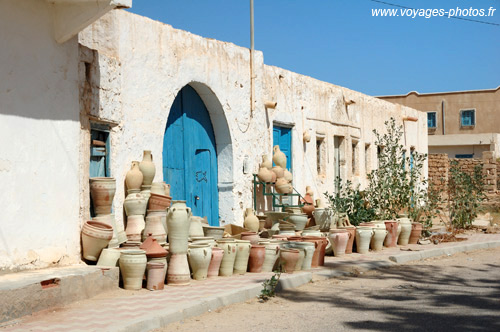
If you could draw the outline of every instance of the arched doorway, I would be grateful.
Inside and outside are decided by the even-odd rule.
[[[164,137],[163,154],[163,170],[164,180],[171,185],[171,194],[174,200],[186,200],[187,205],[192,208],[193,215],[207,217],[210,225],[219,225],[218,191],[217,186],[218,181],[216,143],[212,124],[208,110],[199,95],[191,86],[187,85],[178,93],[170,110]]]

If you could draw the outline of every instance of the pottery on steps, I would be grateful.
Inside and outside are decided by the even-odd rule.
[[[277,165],[284,169],[286,169],[287,163],[286,155],[281,151],[279,145],[275,145],[273,148],[273,153],[274,151],[273,158],[273,163]]]
[[[193,238],[194,237],[204,237],[204,234],[202,222],[203,218],[198,216],[191,216],[190,220],[189,237]]]
[[[104,248],[101,253],[98,260],[96,265],[99,266],[118,266],[118,261],[120,257],[122,251],[116,248]]]
[[[190,225],[191,209],[185,206],[185,201],[173,201],[173,206],[168,209],[167,219],[168,235],[168,241],[170,245],[170,252],[173,254],[187,254],[189,231]]]
[[[132,191],[139,192],[141,188],[142,182],[143,184],[143,174],[140,170],[139,165],[139,161],[132,161],[131,167],[129,171],[127,173],[125,179],[126,188],[132,192]]]
[[[146,271],[147,279],[147,284],[146,288],[149,290],[160,290],[164,289],[165,275],[165,266],[163,263],[155,262],[147,262]]]
[[[216,240],[220,239],[223,237],[224,231],[224,227],[202,225],[205,237],[212,237]]]
[[[90,192],[94,208],[95,213],[98,215],[106,215],[111,214],[113,199],[115,194],[116,188],[116,182],[114,178],[104,177],[97,177],[93,178],[90,178]]]
[[[261,239],[257,233],[255,232],[244,232],[240,233],[241,237],[241,241],[242,240],[250,241],[251,244],[258,244],[259,240]]]
[[[258,273],[262,272],[262,268],[265,260],[266,252],[266,248],[264,245],[252,244],[250,250],[249,260],[248,265],[248,271],[252,273]]]
[[[164,210],[170,207],[171,205],[171,197],[169,196],[160,195],[152,193],[151,192],[148,202],[148,209],[153,210]]]
[[[175,254],[173,252],[168,263],[167,278],[167,285],[188,285],[191,279],[190,276],[190,271],[188,262],[187,253],[183,253]]]
[[[115,248],[119,247],[120,244],[126,241],[126,235],[124,240],[121,236],[119,241],[119,238],[120,234],[118,232],[116,221],[114,217],[115,216],[111,214],[109,215],[97,216],[92,218],[92,220],[102,222],[106,224],[107,224],[113,228],[113,234],[111,239],[108,245],[108,248]],[[121,243],[120,240],[121,240],[123,241]]]
[[[304,230],[308,220],[308,218],[307,214],[304,214],[301,213],[297,214],[290,214],[286,219],[286,221],[291,223],[295,225],[295,230],[302,231],[300,230]]]
[[[234,266],[236,255],[236,243],[234,239],[220,239],[216,241],[218,247],[224,250],[224,252],[220,266],[219,275],[222,276],[229,276],[233,275]]]
[[[245,211],[244,216],[244,220],[243,227],[253,232],[258,232],[259,228],[259,220],[255,214],[252,208],[247,208]]]
[[[167,217],[167,210],[147,210],[147,216],[160,216],[161,220],[161,222],[165,230],[165,232],[168,236],[168,228],[166,219]]]
[[[212,247],[212,255],[210,263],[208,269],[207,273],[207,277],[210,278],[219,276],[219,271],[222,260],[224,254],[224,250],[220,248],[216,247]]]
[[[295,249],[291,249],[281,248],[280,251],[280,263],[282,271],[282,272],[287,273],[292,273],[295,271],[295,267],[299,258],[299,250]]]
[[[143,276],[144,276],[146,270],[147,260],[146,256],[145,251],[141,250],[132,249],[128,250],[122,250],[119,261],[120,271],[123,281],[124,288],[128,290],[140,290],[142,287]]]
[[[236,240],[236,255],[233,269],[233,273],[236,274],[245,274],[247,270],[248,263],[250,252],[251,245],[250,241],[244,240]]]
[[[151,186],[153,180],[155,176],[156,170],[156,168],[153,162],[153,157],[150,150],[144,150],[143,153],[143,159],[139,164],[140,171],[143,173],[143,185]]]
[[[271,170],[275,175],[275,181],[272,182],[274,182],[279,178],[283,178],[284,180],[284,169],[278,165],[275,165]],[[288,183],[287,181],[286,183]]]
[[[264,166],[262,164],[259,168],[258,174],[257,175],[260,181],[267,183],[268,183],[272,182],[273,178],[272,171],[271,171]]]
[[[265,245],[265,257],[262,268],[262,272],[272,272],[276,262],[279,257],[279,252],[280,248],[279,245],[270,243]]]
[[[102,250],[107,247],[113,235],[113,230],[112,226],[102,222],[94,221],[86,221],[82,228],[81,234],[82,240],[83,256],[86,260],[93,261],[97,261]]]
[[[270,171],[272,168],[272,163],[270,159],[269,161],[268,155],[262,155],[262,161],[261,165],[264,167],[265,167]]]
[[[161,216],[146,216],[145,225],[141,238],[143,242],[150,233],[157,241],[161,245],[166,243],[167,233],[166,235],[165,229],[161,221]]]
[[[193,273],[193,279],[198,280],[202,280],[206,279],[208,274],[208,270],[212,257],[212,248],[207,244],[190,244],[188,250],[188,256],[189,264]]]
[[[128,241],[141,241],[142,239],[142,234],[145,227],[145,223],[144,216],[142,215],[131,215],[127,217],[127,223],[126,230],[125,230]]]
[[[146,214],[147,202],[145,198],[139,193],[132,193],[134,194],[129,194],[124,201],[123,206],[125,210],[125,212],[127,216],[134,215],[144,215]]]
[[[165,196],[170,196],[170,195],[169,191],[167,194],[166,190],[166,186],[165,182],[153,182],[151,185],[151,193],[152,193]]]

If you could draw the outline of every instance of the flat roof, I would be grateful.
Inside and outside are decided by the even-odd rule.
[[[375,96],[376,98],[380,98],[401,97],[405,97],[411,95],[409,94],[423,95],[421,96],[430,95],[453,94],[464,93],[487,92],[492,92],[496,91],[500,89],[500,85],[496,88],[492,89],[488,89],[468,90],[456,91],[442,92],[424,93],[420,93],[417,91],[411,91],[406,94],[398,95],[389,95]]]

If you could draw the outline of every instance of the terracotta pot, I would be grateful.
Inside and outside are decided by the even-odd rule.
[[[141,186],[143,182],[143,174],[140,170],[138,161],[132,161],[131,167],[129,171],[127,173],[125,179],[126,186],[128,190],[137,190],[137,192],[139,192],[141,188]]]
[[[335,257],[343,256],[345,253],[348,242],[350,237],[351,237],[351,233],[347,230],[339,229],[335,230],[331,230],[329,236],[330,240],[331,240],[333,252]]]
[[[219,276],[229,276],[233,275],[233,272],[236,255],[236,243],[234,239],[219,239],[216,246],[224,250],[223,258],[220,265]]]
[[[127,226],[125,231],[126,233],[127,239],[130,241],[141,241],[142,239],[142,233],[145,227],[145,223],[144,216],[142,215],[132,215],[127,217]]]
[[[104,248],[101,253],[98,260],[96,265],[99,266],[118,266],[118,261],[122,252],[118,249],[114,248]]]
[[[113,228],[110,226],[108,224],[96,221],[86,221],[83,226],[81,234],[82,238],[83,257],[87,260],[92,261],[97,261],[102,250],[107,247],[113,235]]]
[[[262,161],[261,165],[264,167],[265,167],[270,171],[272,168],[272,162],[269,160],[267,155],[262,155]]]
[[[275,181],[279,178],[284,178],[284,169],[281,167],[277,165],[270,170],[275,174]]]
[[[382,250],[384,241],[386,236],[387,236],[388,232],[386,229],[376,228],[375,226],[373,235],[371,239],[370,246],[373,251],[378,251]]]
[[[299,258],[299,250],[295,249],[287,249],[283,248],[281,249],[280,250],[280,263],[282,270],[282,272],[287,273],[292,273],[295,271],[295,267]]]
[[[312,260],[314,255],[315,249],[315,243],[309,242],[294,242],[293,247],[297,249],[299,248],[303,249],[305,254],[304,259],[302,263],[301,270],[307,270],[311,269]]]
[[[368,227],[358,226],[356,229],[356,244],[357,252],[363,254],[368,253],[369,251],[369,247],[374,231],[373,232],[373,227]]]
[[[327,238],[328,237],[322,236],[320,238],[322,241],[322,245],[320,249],[319,264],[320,266],[324,266],[326,248],[329,243],[329,242]]]
[[[271,171],[272,178],[271,183],[275,183],[277,179],[277,176],[275,172]]]
[[[111,214],[113,199],[115,194],[116,188],[116,182],[114,178],[100,177],[90,178],[90,191],[95,213],[98,215],[107,215]]]
[[[315,249],[312,257],[311,258],[311,267],[316,269],[319,265],[320,261],[320,253],[322,245],[322,240],[318,237],[305,237],[302,241],[307,242],[314,243]]]
[[[139,193],[134,193],[136,194],[129,194],[124,201],[123,205],[127,216],[132,215],[145,215],[146,213],[147,202],[145,198]]]
[[[284,172],[284,176],[285,180],[286,180],[290,183],[292,183],[293,179],[293,174],[287,170],[285,168]]]
[[[155,262],[148,262],[146,267],[147,271],[147,284],[146,288],[149,290],[160,290],[164,289],[165,273],[165,265],[161,263]]]
[[[207,277],[209,278],[216,277],[219,275],[219,271],[222,260],[223,259],[224,251],[223,249],[216,247],[212,247],[212,255],[210,263],[208,269]]]
[[[259,171],[257,175],[260,181],[267,183],[273,182],[272,181],[273,177],[272,175],[272,171],[271,171],[264,166],[262,164],[259,169]]]
[[[338,228],[347,230],[350,234],[349,239],[347,244],[345,253],[348,254],[352,254],[353,250],[353,246],[356,235],[356,227],[354,226],[349,226],[345,227]]]
[[[191,209],[186,207],[185,206],[185,201],[176,207],[172,207],[168,209],[167,217],[168,237],[169,242],[170,246],[170,252],[173,254],[186,254],[188,246],[188,240],[190,224]]]
[[[190,271],[186,252],[180,254],[172,254],[170,258],[167,273],[167,285],[188,285],[190,282]]]
[[[161,221],[161,216],[147,216],[145,222],[145,227],[142,234],[142,240],[143,242],[150,233],[157,241],[161,245],[165,243],[166,243],[167,233],[166,235],[165,230]]]
[[[280,150],[279,145],[275,145],[273,148],[273,153],[274,151],[273,158],[273,162],[277,165],[284,169],[286,169],[287,163],[286,155]]]
[[[130,249],[132,250],[122,250],[119,261],[120,271],[123,281],[124,288],[128,290],[140,290],[142,287],[143,276],[144,276],[146,269],[147,259],[144,250],[136,250]]]
[[[250,252],[251,245],[250,241],[242,240],[236,240],[236,255],[233,269],[233,273],[236,274],[245,274],[247,270],[248,263]]]
[[[286,221],[291,223],[295,225],[295,230],[302,231],[300,230],[304,230],[308,220],[308,215],[306,214],[290,214],[286,219]]]
[[[263,264],[265,259],[266,251],[265,246],[263,245],[252,244],[250,250],[250,252],[248,264],[248,271],[252,273],[260,273],[262,270]]]
[[[405,217],[401,217],[403,218],[398,218],[399,223],[400,221],[401,228],[401,232],[398,239],[398,244],[403,246],[407,245],[411,234],[412,226],[410,219]]]
[[[165,234],[169,235],[168,234],[168,229],[166,220],[167,216],[167,211],[165,210],[147,210],[147,216],[160,216],[162,225],[163,225],[165,232]]]
[[[295,271],[299,271],[303,268],[302,267],[305,257],[306,253],[304,248],[293,248],[291,249],[295,249],[299,251],[299,257],[296,264],[295,269]]]
[[[153,162],[153,157],[150,150],[144,150],[143,155],[143,159],[140,163],[139,166],[140,170],[143,174],[143,185],[151,186],[153,180],[156,172],[156,168]]]
[[[165,183],[163,182],[153,182],[151,185],[151,187],[150,192],[155,194],[164,196],[168,196],[170,195],[165,192]]]
[[[278,260],[279,256],[279,252],[280,248],[278,244],[274,244],[268,243],[270,244],[265,245],[265,258],[262,267],[262,272],[272,272],[276,262]]]
[[[244,216],[244,220],[243,227],[253,232],[258,232],[259,228],[259,219],[255,215],[252,208],[247,208],[245,211]]]
[[[198,280],[203,280],[207,278],[208,273],[208,269],[211,261],[212,255],[212,251],[211,247],[207,244],[190,244],[188,250],[188,258],[191,269],[193,272],[193,279]]]
[[[169,196],[164,196],[152,193],[151,194],[148,203],[148,209],[153,210],[164,210],[171,206],[171,197]]]
[[[313,212],[315,209],[314,205],[307,203],[306,202],[302,208],[303,213],[307,214],[308,217],[311,218],[313,217]]]
[[[212,237],[216,240],[220,239],[223,237],[224,231],[224,227],[211,226],[203,225],[204,236],[207,237]]]
[[[420,239],[423,228],[423,225],[420,223],[413,222],[412,224],[412,228],[411,233],[409,240],[409,244],[417,244],[419,239]]]
[[[97,221],[102,222],[112,227],[113,229],[113,234],[111,239],[108,245],[108,248],[115,248],[119,247],[120,244],[126,241],[126,235],[124,240],[121,238],[119,239],[124,241],[120,242],[118,239],[118,232],[116,222],[114,216],[115,215],[105,215],[103,216],[97,216],[92,218],[93,221]]]
[[[397,236],[398,223],[395,221],[385,221],[386,231],[387,229],[388,233],[383,244],[387,247],[397,247],[398,234]]]
[[[241,240],[251,241],[249,242],[252,244],[258,244],[259,240],[261,239],[257,233],[255,232],[242,232],[241,235]]]
[[[202,222],[203,218],[201,217],[195,216],[191,216],[190,220],[189,237],[193,238],[194,237],[204,237],[204,234]]]

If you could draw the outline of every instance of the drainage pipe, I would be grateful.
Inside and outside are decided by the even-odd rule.
[[[441,106],[442,110],[441,110],[442,112],[442,134],[445,135],[445,100],[442,100],[442,108]]]

